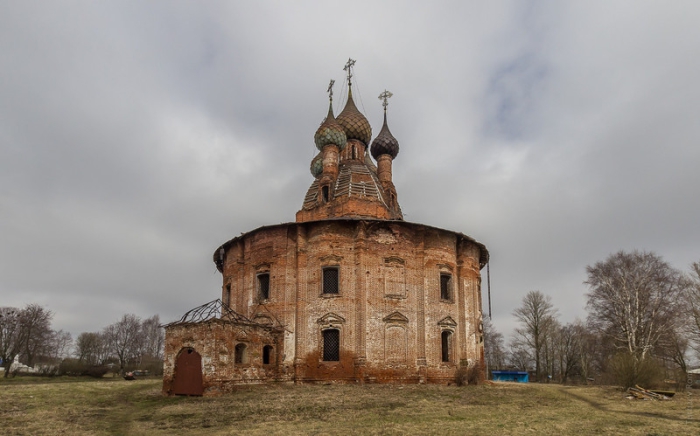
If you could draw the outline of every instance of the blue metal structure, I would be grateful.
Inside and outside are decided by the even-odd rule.
[[[505,381],[526,383],[529,382],[529,377],[527,371],[503,371],[494,370],[492,373],[493,381]]]

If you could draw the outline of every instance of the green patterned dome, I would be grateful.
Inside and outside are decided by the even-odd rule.
[[[310,171],[313,177],[316,178],[320,177],[323,171],[323,162],[322,153],[319,153],[312,159],[310,167]]]
[[[333,115],[332,108],[332,102],[329,106],[329,111],[325,120],[318,129],[315,134],[314,139],[317,148],[322,151],[325,146],[332,144],[338,146],[341,151],[345,148],[347,141],[346,133],[341,125],[336,120]]]
[[[372,131],[370,124],[363,114],[357,109],[352,98],[351,90],[348,95],[348,100],[345,107],[337,118],[337,122],[342,126],[348,139],[355,139],[361,141],[363,144],[368,145],[371,139]]]

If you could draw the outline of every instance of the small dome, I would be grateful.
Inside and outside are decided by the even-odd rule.
[[[310,171],[313,177],[316,178],[320,177],[323,171],[323,158],[322,153],[319,153],[312,159],[310,167]]]
[[[348,95],[348,100],[345,107],[337,118],[337,122],[342,126],[348,139],[356,139],[368,145],[372,135],[372,130],[368,121],[362,113],[356,107],[352,98],[351,90]]]
[[[317,147],[320,151],[327,145],[333,144],[338,146],[341,151],[346,147],[347,139],[346,134],[343,127],[337,122],[333,115],[332,108],[332,102],[329,106],[329,111],[325,120],[317,130],[314,136],[314,140]]]
[[[376,161],[380,155],[386,154],[390,155],[393,159],[398,155],[399,149],[399,144],[395,137],[391,133],[388,127],[387,120],[385,111],[384,116],[384,123],[380,132],[371,145],[370,152]]]

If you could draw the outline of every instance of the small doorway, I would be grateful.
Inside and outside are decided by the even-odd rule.
[[[201,355],[192,348],[183,348],[178,355],[176,359],[174,373],[172,388],[173,395],[184,395],[199,396],[203,395],[203,383],[202,372]]]

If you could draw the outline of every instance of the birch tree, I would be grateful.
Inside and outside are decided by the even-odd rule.
[[[585,283],[591,289],[587,296],[587,308],[589,312],[589,323],[597,332],[610,340],[619,350],[623,350],[637,361],[644,360],[658,343],[663,334],[674,326],[674,318],[679,313],[678,299],[684,287],[685,281],[681,273],[673,268],[654,253],[636,251],[629,253],[621,251],[610,256],[605,260],[587,268],[588,278]]]

